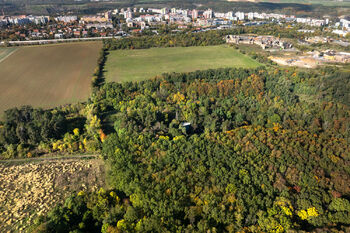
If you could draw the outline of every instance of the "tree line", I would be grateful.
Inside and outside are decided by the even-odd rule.
[[[299,25],[292,28],[289,28],[284,25],[280,25],[272,23],[266,25],[252,26],[247,26],[237,25],[232,29],[201,31],[197,31],[194,27],[179,33],[173,34],[165,30],[159,35],[142,35],[118,39],[110,39],[104,40],[104,46],[106,50],[127,49],[145,49],[155,47],[178,47],[201,46],[225,44],[224,36],[231,34],[233,35],[246,34],[269,35],[284,38],[291,38],[302,39],[308,36],[321,35],[322,31],[314,31],[316,32],[307,34],[297,30],[303,27]]]

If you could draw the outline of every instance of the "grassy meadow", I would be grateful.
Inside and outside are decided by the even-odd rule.
[[[31,105],[37,107],[50,107],[78,101],[86,100],[90,93],[90,87],[92,75],[97,64],[97,60],[102,44],[101,42],[78,42],[80,43],[59,44],[43,46],[20,47],[8,56],[12,49],[0,49],[0,113],[9,108],[24,105]]]
[[[242,67],[246,68],[257,67],[261,64],[247,56],[240,53],[231,48],[226,45],[221,45],[219,46],[193,47],[159,48],[157,48],[134,50],[120,50],[110,51],[105,67],[105,73],[106,81],[115,81],[119,82],[123,81],[142,80],[164,73],[177,72],[189,72],[197,70],[203,70],[213,68],[236,67]]]

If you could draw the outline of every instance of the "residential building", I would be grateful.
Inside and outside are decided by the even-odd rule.
[[[198,10],[194,9],[193,9],[191,13],[192,19],[197,19],[199,15],[199,14]]]
[[[207,9],[209,10],[204,11],[203,15],[205,19],[209,19],[213,18],[213,13],[212,9]]]

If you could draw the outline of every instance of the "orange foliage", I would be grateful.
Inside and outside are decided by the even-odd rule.
[[[102,129],[99,130],[100,138],[101,142],[105,142],[104,141],[107,137],[107,136],[102,130]]]

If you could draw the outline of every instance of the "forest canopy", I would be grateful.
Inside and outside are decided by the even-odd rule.
[[[92,96],[89,101],[101,122],[101,130],[109,134],[101,139],[102,155],[110,167],[109,178],[113,190],[73,195],[66,203],[38,221],[37,232],[61,232],[55,227],[69,213],[64,222],[77,232],[92,232],[99,229],[103,232],[224,232],[283,232],[288,230],[321,231],[349,231],[350,208],[349,197],[350,115],[347,89],[349,84],[350,75],[328,68],[306,72],[298,69],[270,68],[262,67],[255,69],[220,69],[177,74],[166,74],[148,81],[103,84]],[[338,86],[333,80],[344,84]]]

